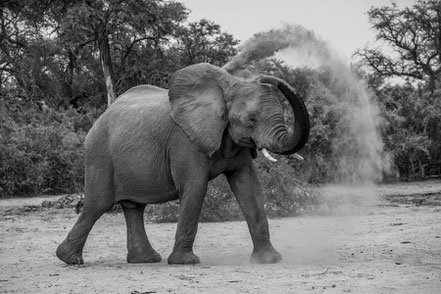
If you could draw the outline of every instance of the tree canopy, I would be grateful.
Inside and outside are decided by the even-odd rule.
[[[0,3],[1,30],[0,35],[0,65],[1,87],[3,91],[16,91],[15,95],[34,101],[43,101],[53,107],[78,107],[82,105],[103,105],[107,94],[109,103],[119,94],[135,84],[145,83],[166,86],[169,74],[181,67],[203,61],[219,64],[229,59],[236,53],[238,41],[229,34],[221,31],[219,25],[207,20],[202,20],[192,23],[186,23],[188,11],[182,3],[172,1],[154,0],[115,1],[105,0],[79,0],[75,1],[55,0],[42,1],[38,0],[12,0]]]
[[[365,47],[354,54],[361,58],[361,66],[370,72],[366,78],[379,103],[384,121],[382,133],[385,146],[393,155],[394,166],[400,178],[414,179],[441,174],[441,99],[439,99],[441,92],[441,2],[437,0],[417,0],[413,6],[400,9],[393,2],[390,6],[372,7],[367,13],[373,29],[377,32],[377,39],[386,45],[382,49]],[[385,83],[384,77],[395,77],[404,78],[407,82],[403,84],[391,84]]]
[[[400,10],[397,5],[393,3],[389,6],[373,7],[368,11],[368,16],[373,28],[377,33],[377,39],[384,42],[392,52],[385,52],[378,48],[366,48],[357,52],[356,55],[362,57],[362,62],[381,76],[390,77],[396,76],[415,79],[421,81],[426,81],[428,86],[433,90],[440,87],[441,77],[441,2],[437,0],[417,0],[414,5]]]

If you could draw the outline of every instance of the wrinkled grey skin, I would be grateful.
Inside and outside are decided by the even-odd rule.
[[[130,89],[119,97],[95,123],[87,135],[85,143],[85,191],[84,206],[79,218],[65,240],[57,247],[57,256],[67,264],[83,264],[82,251],[89,232],[98,218],[118,202],[122,204],[127,226],[127,261],[131,263],[160,262],[162,257],[151,247],[145,232],[143,214],[146,205],[180,199],[180,210],[173,252],[168,258],[169,264],[199,264],[199,259],[193,252],[193,244],[197,230],[198,220],[209,181],[222,173],[226,176],[246,219],[254,247],[250,262],[263,263],[273,263],[281,260],[281,255],[272,247],[261,189],[251,160],[256,156],[256,149],[266,148],[278,154],[291,154],[303,147],[309,136],[309,119],[303,101],[292,92],[286,83],[267,76],[261,76],[251,80],[240,80],[222,69],[208,64],[198,64],[182,69],[173,75],[168,90],[148,85],[141,85]],[[281,97],[291,98],[290,102],[294,109],[295,121],[294,132],[289,132],[284,120],[283,111],[280,102]]]

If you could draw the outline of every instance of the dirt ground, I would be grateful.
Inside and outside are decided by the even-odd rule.
[[[163,257],[164,261],[158,264],[126,264],[126,229],[122,213],[105,214],[96,224],[89,237],[84,250],[85,265],[79,266],[67,266],[55,257],[56,246],[63,240],[77,218],[74,209],[27,209],[18,211],[13,208],[41,204],[42,198],[0,200],[0,293],[7,293],[441,293],[441,181],[424,182],[382,186],[374,189],[335,187],[323,188],[323,203],[319,213],[291,218],[270,220],[270,228],[274,245],[282,254],[284,259],[281,263],[272,265],[250,265],[248,260],[251,252],[251,242],[245,222],[201,223],[195,244],[195,252],[201,259],[201,264],[193,266],[168,266],[165,260],[171,251],[176,224],[147,224],[147,232],[154,247]]]

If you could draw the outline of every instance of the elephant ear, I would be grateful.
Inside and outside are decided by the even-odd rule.
[[[223,89],[220,84],[225,74],[220,68],[207,64],[198,64],[187,67],[176,72],[171,78],[169,86],[169,97],[171,104],[171,117],[184,131],[188,136],[192,142],[196,144],[199,150],[211,157],[214,152],[220,148],[223,133],[227,125],[227,117]]]

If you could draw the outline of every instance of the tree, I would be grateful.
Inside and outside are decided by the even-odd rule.
[[[156,38],[148,37],[141,41],[133,43],[129,38],[126,42],[122,39],[114,52],[114,60],[117,67],[117,87],[125,90],[132,86],[142,83],[147,83],[162,87],[167,87],[170,75],[177,70],[188,65],[200,62],[208,62],[220,66],[224,64],[237,53],[237,47],[238,41],[231,35],[221,31],[220,26],[210,21],[204,19],[199,21],[177,26],[169,34]]]
[[[28,4],[32,4],[33,0],[27,1],[9,1],[5,2],[0,5],[0,68],[1,86],[2,90],[15,90],[14,95],[28,101],[41,99],[42,96],[46,96],[48,100],[52,103],[61,90],[55,77],[58,73],[60,69],[60,63],[54,56],[58,56],[60,52],[56,42],[52,39],[47,37],[46,31],[47,27],[47,23],[40,13],[42,7],[37,5],[34,10],[26,8]]]
[[[188,26],[182,26],[177,35],[180,60],[181,65],[185,66],[202,62],[207,62],[218,66],[222,66],[230,60],[233,56],[237,54],[237,47],[239,41],[229,34],[221,31],[220,26],[206,19],[201,19],[200,21],[189,23]]]
[[[401,178],[412,179],[438,175],[441,173],[441,137],[439,131],[441,127],[441,100],[439,99],[441,91],[441,2],[437,0],[417,0],[413,6],[400,9],[394,4],[370,9],[368,15],[374,29],[377,33],[377,39],[385,42],[388,46],[390,52],[384,52],[376,48],[366,48],[358,51],[354,55],[361,57],[361,65],[371,70],[371,74],[367,74],[370,87],[375,93],[381,108],[381,113],[385,123],[382,128],[383,140],[386,148],[393,156],[395,166]],[[408,82],[403,85],[389,85],[384,81],[388,77],[398,77],[405,78]]]
[[[172,33],[179,23],[186,19],[187,11],[181,3],[158,0],[141,0],[125,1],[91,0],[82,2],[68,10],[62,23],[61,34],[64,43],[70,45],[70,52],[75,52],[88,43],[93,42],[97,45],[104,78],[107,90],[108,106],[112,103],[116,96],[114,87],[115,79],[111,54],[111,46],[119,46],[125,49],[123,60],[129,55],[135,44],[148,40],[158,40]]]
[[[48,1],[34,0],[7,0],[0,3],[0,74],[2,91],[9,93],[8,97],[21,97],[34,103],[44,102],[49,106],[55,108],[67,108],[100,107],[106,99],[110,104],[117,95],[131,87],[143,83],[166,87],[171,73],[182,67],[199,62],[208,62],[218,65],[222,65],[237,52],[236,46],[239,42],[230,35],[221,31],[220,26],[206,20],[184,25],[188,12],[182,3],[172,1],[156,0],[111,1],[107,0],[52,0]]]
[[[411,8],[407,7],[401,10],[393,2],[391,6],[375,7],[371,8],[368,12],[368,16],[374,30],[377,31],[377,40],[383,41],[390,46],[391,52],[390,54],[383,52],[377,48],[365,48],[354,53],[362,58],[362,63],[370,68],[380,75],[387,77],[398,77],[409,78],[427,82],[429,89],[433,91],[441,86],[441,4],[440,0],[418,0]]]
[[[376,89],[376,95],[380,104],[381,114],[384,119],[381,129],[385,149],[392,154],[392,158],[394,162],[394,169],[398,174],[401,179],[422,179],[430,174],[430,163],[433,158],[429,147],[433,143],[427,133],[427,118],[431,116],[431,111],[428,107],[429,102],[410,82],[403,85],[387,85],[382,87],[380,91]]]
[[[77,62],[78,56],[67,51],[60,45],[58,37],[63,17],[68,9],[79,2],[62,0],[54,1],[24,0],[20,1],[12,0],[3,2],[0,6],[1,29],[0,34],[0,73],[2,80],[1,86],[3,91],[15,91],[14,95],[33,102],[44,100],[49,106],[56,107],[61,106],[66,96],[72,99],[74,91],[73,74],[74,66]]]

